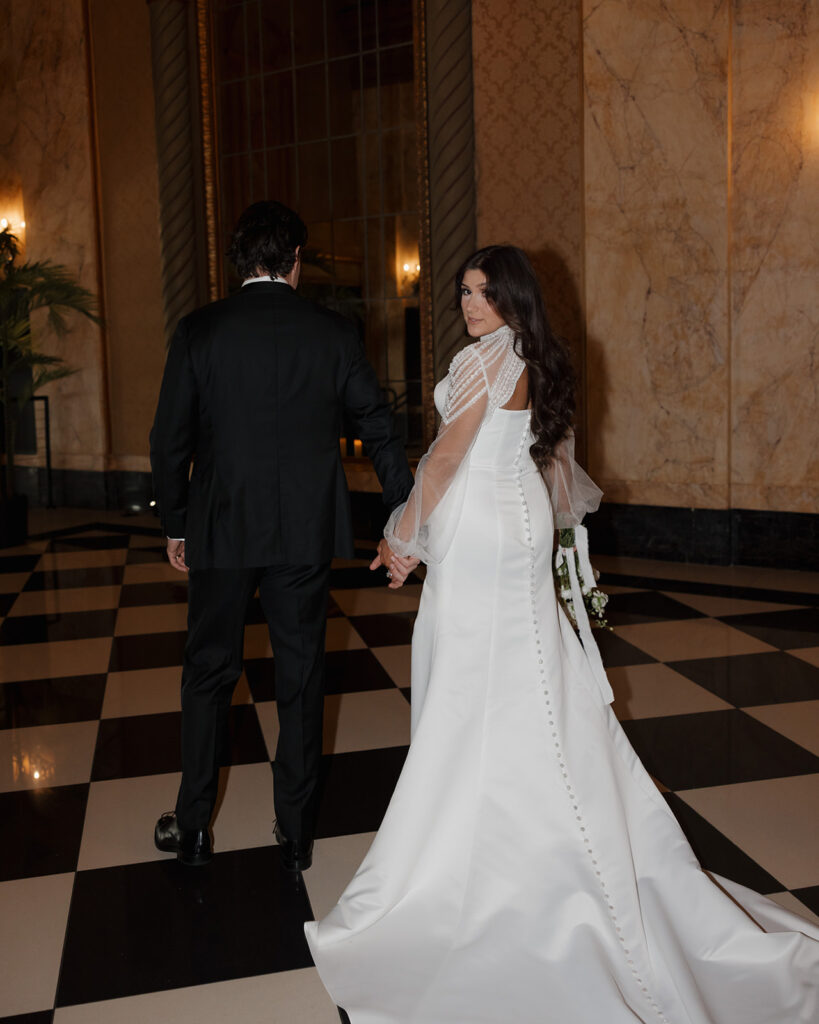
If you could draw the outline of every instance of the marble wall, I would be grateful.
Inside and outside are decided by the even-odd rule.
[[[819,5],[813,0],[735,0],[732,54],[733,113],[730,304],[732,323],[731,457],[731,494],[733,507],[784,509],[803,512],[819,512]]]
[[[559,253],[579,299],[586,390],[589,469],[613,502],[700,508],[743,508],[802,512],[819,510],[819,411],[816,358],[819,327],[817,217],[819,137],[818,5],[808,0],[523,0],[476,0],[473,20],[479,239],[505,237],[535,252],[547,248]]]
[[[0,115],[0,217],[26,221],[24,258],[62,263],[99,298],[104,321],[101,328],[77,317],[67,338],[60,340],[43,331],[38,342],[45,351],[59,354],[79,372],[49,387],[53,465],[56,470],[149,470],[147,442],[165,357],[160,270],[159,216],[148,8],[143,0],[126,0],[113,6],[105,0],[47,0],[33,5],[26,0],[1,0],[0,5],[0,60],[2,64]],[[21,465],[44,465],[44,453],[18,458]]]
[[[82,0],[5,0],[0,8],[0,34],[5,48],[0,103],[4,110],[0,164],[0,189],[20,189],[16,197],[25,220],[25,257],[31,260],[49,259],[65,265],[91,292],[100,292],[86,39]],[[49,386],[54,468],[100,470],[107,467],[109,444],[107,385],[102,331],[87,320],[76,319],[69,334],[62,340],[42,333],[41,348],[61,356],[79,372]]]
[[[726,59],[730,36],[729,3],[704,3],[688,0],[606,0],[584,3],[585,176],[584,180],[590,469],[610,501],[715,508],[727,506],[729,347],[727,304],[727,126]]]
[[[476,161],[478,245],[510,241],[526,249],[541,279],[553,327],[570,341],[578,367],[584,367],[584,337],[581,298],[584,262],[582,185],[583,157],[581,66],[581,19],[577,4],[563,0],[473,0],[474,98]]]
[[[106,334],[111,410],[111,459],[118,470],[149,471],[148,436],[154,413],[166,354],[162,296],[160,226],[149,10],[144,0],[88,0],[100,175],[99,200],[103,277],[106,301]]]

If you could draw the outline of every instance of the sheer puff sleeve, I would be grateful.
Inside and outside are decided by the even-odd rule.
[[[555,527],[560,530],[579,526],[587,513],[596,511],[600,504],[603,493],[574,459],[575,441],[574,435],[571,431],[556,447],[550,466],[542,474],[550,496],[554,517]]]
[[[394,510],[383,533],[391,549],[400,556],[418,558],[427,563],[440,562],[449,547],[462,510],[468,456],[482,424],[496,409],[509,401],[524,365],[513,349],[514,334],[508,327],[503,328],[467,347],[455,356],[450,368],[445,406],[438,434],[417,468],[414,487],[406,503]]]

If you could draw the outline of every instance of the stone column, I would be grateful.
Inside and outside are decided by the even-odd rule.
[[[437,380],[446,373],[451,358],[465,340],[461,319],[452,310],[453,280],[459,265],[475,248],[475,185],[471,13],[470,0],[425,0],[418,5],[425,51],[426,136],[429,200],[429,300],[431,304],[434,374]]]
[[[202,168],[197,90],[197,63],[195,57],[195,6],[190,0],[149,0],[159,181],[164,318],[166,338],[170,340],[178,320],[206,300],[202,208]]]

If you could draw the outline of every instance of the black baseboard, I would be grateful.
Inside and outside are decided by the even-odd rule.
[[[42,507],[72,507],[104,510],[147,511],[152,497],[152,486],[150,472],[112,471],[104,472],[55,469],[51,471],[50,488],[48,474],[44,468],[34,467],[15,467],[15,487],[18,493],[26,495],[31,506]]]
[[[722,565],[731,564],[819,571],[819,514],[732,509],[721,510],[603,503],[598,512],[587,518],[592,553]],[[52,474],[52,506],[131,511],[147,510],[152,496],[151,475],[142,472],[54,470]],[[388,517],[379,493],[352,492],[351,503],[356,538],[377,540]],[[43,468],[17,467],[15,477],[17,492],[26,495],[31,506],[49,505],[47,473]]]
[[[681,562],[787,568],[819,571],[819,515],[734,509],[718,510],[604,503],[598,512],[586,518],[592,554],[607,554]],[[354,492],[351,497],[357,538],[378,537],[387,517],[379,494]]]
[[[592,553],[651,558],[674,561],[726,565],[742,565],[796,569],[819,570],[819,514],[733,509],[720,510],[604,503],[598,512],[587,519]]]

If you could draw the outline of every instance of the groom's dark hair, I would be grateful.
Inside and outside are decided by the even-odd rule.
[[[304,246],[307,240],[307,228],[297,213],[277,201],[260,201],[253,204],[242,213],[235,227],[227,254],[242,279],[268,274],[272,276],[286,276],[295,264],[297,247]]]

